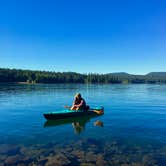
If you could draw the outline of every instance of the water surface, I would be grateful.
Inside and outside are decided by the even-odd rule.
[[[44,165],[58,164],[65,165],[78,165],[82,164],[101,165],[101,164],[108,165],[136,164],[149,165],[165,165],[166,159],[166,85],[149,85],[145,84],[125,85],[95,85],[73,84],[44,84],[30,85],[8,84],[0,84],[0,124],[1,128],[0,133],[0,159],[1,163],[6,163],[6,165],[23,163],[27,165],[34,163]],[[58,111],[62,109],[64,105],[71,105],[75,92],[80,92],[86,101],[90,106],[104,106],[106,113],[102,116],[77,119],[66,122],[61,121],[51,125],[46,125],[46,121],[43,116],[43,112]],[[96,121],[100,122],[102,125],[96,125]],[[15,156],[15,161],[10,159]]]

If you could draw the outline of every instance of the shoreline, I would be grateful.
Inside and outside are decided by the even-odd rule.
[[[39,83],[35,83],[23,82],[15,82],[13,83],[20,84],[25,84],[28,85],[37,84]]]
[[[35,83],[21,82],[0,82],[0,84],[14,84],[27,85],[31,85],[46,84],[51,84],[49,85],[54,84],[77,84],[92,85],[166,85],[166,83],[77,83],[79,82],[73,83],[75,82],[69,83],[70,82],[66,83],[65,82],[63,83],[57,83],[59,82],[55,83]]]

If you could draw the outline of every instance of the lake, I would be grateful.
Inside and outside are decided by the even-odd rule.
[[[144,165],[151,166],[155,165],[166,166],[166,85],[135,84],[123,85],[117,84],[103,85],[93,84],[89,85],[83,84],[39,84],[31,85],[9,84],[0,84],[0,165],[45,165],[49,166],[54,165],[80,165],[89,166],[96,165],[100,166],[105,165],[121,165],[125,166],[129,165],[138,166]],[[79,118],[74,120],[68,121],[63,120],[54,123],[49,123],[43,118],[43,113],[62,110],[65,105],[70,105],[73,101],[73,96],[79,91],[89,106],[104,106],[105,110],[104,115],[96,117]]]

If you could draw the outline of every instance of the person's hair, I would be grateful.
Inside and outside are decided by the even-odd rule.
[[[80,98],[81,98],[81,94],[79,93],[78,93],[74,96]]]

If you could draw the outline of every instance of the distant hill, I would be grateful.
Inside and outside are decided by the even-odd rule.
[[[143,75],[130,74],[125,72],[115,72],[113,73],[109,73],[110,75],[119,76],[147,76],[160,77],[166,77],[166,72],[151,72],[147,74]]]
[[[132,77],[132,75],[128,73],[124,72],[115,72],[113,73],[109,73],[104,75],[112,77],[110,76],[114,77],[121,78],[126,78],[126,79],[130,77]]]
[[[166,77],[166,72],[151,72],[147,74],[145,75],[147,76],[160,77]]]
[[[115,73],[110,73],[108,74],[119,76],[127,76],[131,75],[131,74],[124,72],[113,72]]]

